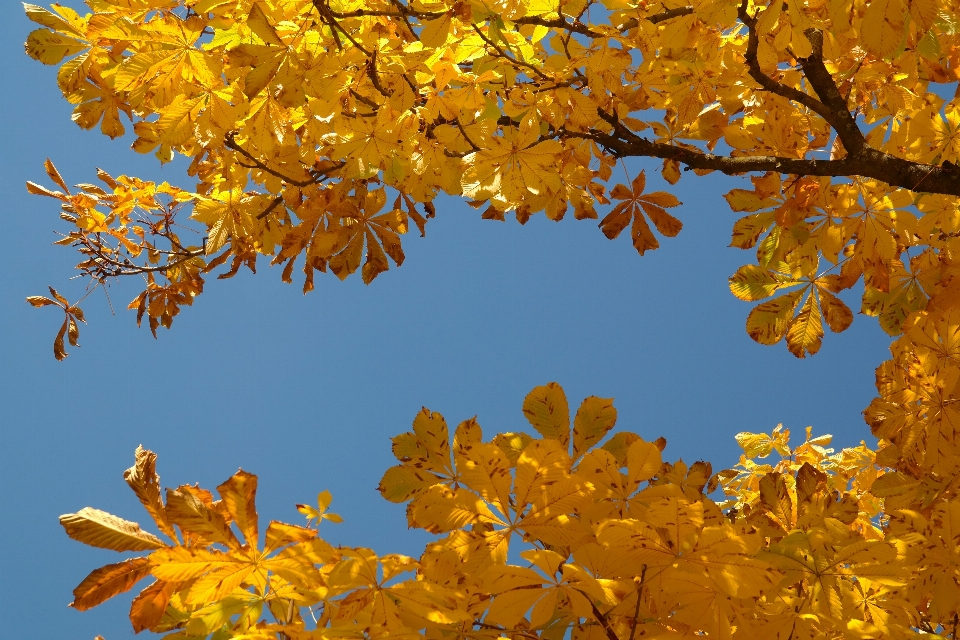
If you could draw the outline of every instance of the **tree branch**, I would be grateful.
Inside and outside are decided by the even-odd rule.
[[[104,262],[119,269],[119,271],[109,273],[106,277],[114,277],[124,275],[134,275],[146,273],[164,272],[168,270],[176,267],[192,259],[203,255],[206,251],[202,248],[181,255],[181,258],[173,262],[169,262],[164,265],[159,265],[152,267],[142,266],[129,262],[125,263],[114,260],[105,256],[102,252],[98,252],[94,258],[98,262]]]
[[[475,144],[470,138],[466,132],[458,117],[455,121],[456,125],[459,130],[461,134],[474,152],[481,151],[480,147]]]
[[[834,160],[822,160],[768,156],[724,156],[652,141],[639,136],[622,124],[616,114],[609,114],[599,109],[599,116],[613,127],[612,134],[595,130],[583,133],[561,130],[560,137],[589,139],[604,147],[614,157],[653,157],[677,161],[692,169],[715,170],[731,176],[754,171],[772,171],[785,174],[842,177],[857,176],[879,180],[889,185],[915,191],[960,196],[960,166],[948,163],[937,166],[908,160],[880,151],[869,146],[822,59],[822,32],[810,29],[807,34],[814,51],[808,58],[798,59],[811,86],[820,99],[779,82],[762,72],[757,57],[759,39],[756,29],[757,18],[747,13],[747,0],[743,0],[738,9],[738,16],[749,29],[745,58],[750,76],[765,90],[800,104],[821,116],[837,133],[847,152],[845,157]]]
[[[589,132],[585,133],[563,131],[563,137],[590,139],[604,147],[615,157],[652,157],[674,160],[693,169],[715,170],[731,176],[754,171],[766,172],[771,171],[786,174],[841,177],[858,176],[879,180],[892,186],[901,187],[913,191],[960,196],[960,169],[954,165],[934,166],[907,160],[867,147],[856,156],[850,155],[837,160],[802,159],[773,156],[722,156],[656,142],[637,136],[617,121],[614,133]]]
[[[393,93],[386,90],[382,85],[376,68],[377,52],[375,48],[370,55],[370,59],[368,67],[368,74],[374,87],[385,97],[388,97]]]
[[[603,613],[601,613],[597,606],[591,601],[591,605],[593,614],[604,630],[608,640],[620,640],[610,626]]]
[[[518,60],[506,54],[502,49],[480,30],[476,24],[471,23],[472,27],[485,43],[494,49],[500,57],[514,64],[531,70],[539,77],[544,80],[549,80],[549,77],[544,74],[540,69],[531,64],[524,61]]]
[[[304,180],[295,180],[269,167],[244,149],[235,141],[236,132],[229,132],[225,137],[225,146],[239,153],[253,163],[255,167],[272,175],[290,184],[302,187],[315,183],[317,179],[316,176],[310,179]]]
[[[543,26],[551,28],[560,29],[590,37],[603,37],[601,34],[591,29],[586,25],[578,21],[570,22],[565,19],[561,16],[556,18],[545,18],[541,16],[525,16],[511,21],[515,24],[522,25],[532,25]]]
[[[264,218],[268,215],[278,206],[283,202],[283,196],[278,196],[271,201],[271,202],[263,211],[255,217],[259,220]]]
[[[638,623],[641,600],[647,568],[646,564],[643,565],[637,592],[637,602],[634,613],[634,622],[630,633],[629,640],[634,640]]]
[[[322,19],[334,32],[339,31],[359,50],[369,57],[372,54],[364,48],[356,39],[339,24],[337,17],[329,7],[321,0],[313,0],[312,4],[316,8]]]
[[[779,82],[764,73],[761,68],[758,59],[759,37],[756,30],[757,16],[750,16],[747,10],[747,0],[744,0],[738,8],[738,17],[748,28],[748,43],[745,58],[750,76],[765,90],[802,105],[821,116],[836,132],[848,154],[857,155],[866,145],[864,137],[847,107],[847,102],[840,94],[832,77],[823,63],[822,55],[823,33],[816,29],[808,29],[806,34],[813,48],[813,53],[807,58],[796,58],[800,63],[806,77],[817,94],[818,99],[804,92]]]
[[[823,42],[823,32],[818,29],[807,29],[805,33],[812,46],[813,52],[808,58],[798,58],[805,76],[827,110],[827,114],[821,114],[834,129],[848,153],[856,155],[867,145],[863,134],[849,110],[847,101],[841,94],[832,76],[824,65],[822,54]]]
[[[738,17],[748,28],[748,43],[745,55],[749,75],[765,90],[798,103],[823,116],[829,112],[828,108],[812,96],[792,87],[782,84],[764,73],[761,68],[758,59],[759,37],[756,31],[757,16],[749,16],[747,9],[747,0],[743,0],[738,9]]]
[[[682,17],[694,13],[693,7],[687,6],[666,10],[658,14],[646,17],[645,20],[654,24],[658,24],[665,21],[679,17]],[[637,27],[639,22],[636,18],[632,18],[621,25],[620,30],[627,31]]]

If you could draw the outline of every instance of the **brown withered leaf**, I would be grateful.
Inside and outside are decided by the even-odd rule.
[[[160,492],[159,475],[155,472],[157,455],[149,450],[145,450],[142,446],[138,446],[135,453],[135,464],[124,472],[124,479],[135,493],[145,508],[154,520],[162,532],[172,539],[176,539],[175,533],[167,517],[166,512]]]
[[[139,633],[144,630],[151,629],[160,623],[171,597],[175,591],[175,584],[157,580],[142,591],[131,603],[130,617],[135,633]]]
[[[602,231],[607,238],[614,239],[633,221],[631,234],[635,248],[642,255],[648,250],[657,249],[659,245],[646,220],[644,214],[652,221],[660,233],[668,237],[675,237],[682,230],[682,223],[664,209],[682,204],[675,196],[666,192],[643,193],[645,186],[645,174],[642,170],[632,182],[630,187],[620,184],[616,185],[611,192],[611,198],[621,201],[614,208],[599,224]]]
[[[138,582],[150,573],[150,562],[148,558],[142,557],[132,559],[119,563],[107,565],[99,568],[90,573],[73,591],[74,599],[70,606],[78,610],[83,611],[96,606],[117,594],[128,591]]]

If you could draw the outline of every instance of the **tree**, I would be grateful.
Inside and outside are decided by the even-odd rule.
[[[681,232],[673,194],[646,192],[644,172],[608,190],[617,159],[660,158],[662,175],[674,185],[685,170],[752,175],[753,190],[734,189],[725,196],[732,210],[748,214],[733,225],[732,246],[756,250],[757,260],[729,278],[734,296],[761,303],[748,314],[746,332],[761,344],[785,343],[797,358],[818,352],[825,329],[846,330],[854,315],[836,294],[863,281],[862,309],[896,339],[876,378],[879,396],[864,413],[878,444],[833,452],[825,435],[790,448],[787,431],[737,435],[745,455],[735,469],[714,473],[708,463],[663,463],[664,444],[621,431],[604,440],[617,418],[610,399],[587,398],[571,421],[564,393],[554,384],[533,389],[523,409],[540,438],[503,433],[485,442],[476,422],[464,421],[450,438],[443,416],[424,410],[393,444],[400,465],[387,471],[379,489],[389,501],[408,502],[408,523],[438,535],[419,560],[327,545],[312,528],[271,522],[260,551],[255,505],[256,477],[240,471],[212,493],[185,484],[162,499],[151,453],[140,449],[125,477],[169,542],[93,508],[61,518],[69,535],[94,546],[151,554],[96,570],[76,589],[74,607],[86,609],[152,575],[130,612],[135,630],[178,631],[171,637],[308,638],[405,636],[630,639],[656,637],[898,638],[921,633],[958,638],[960,611],[960,286],[956,263],[960,240],[960,97],[942,98],[960,75],[960,7],[955,0],[711,1],[699,3],[593,2],[402,2],[398,0],[88,0],[92,15],[26,5],[28,15],[42,26],[26,42],[31,57],[60,66],[58,81],[79,125],[122,135],[121,110],[134,122],[136,151],[189,155],[195,191],[97,172],[105,187],[84,184],[71,191],[51,162],[45,169],[60,191],[28,183],[31,192],[59,199],[70,229],[59,243],[79,249],[92,288],[119,276],[141,275],[148,285],[130,304],[156,333],[202,290],[205,274],[230,261],[226,278],[265,255],[284,265],[284,280],[301,264],[309,292],[316,271],[371,280],[404,257],[400,239],[412,221],[423,236],[439,193],[466,197],[491,220],[532,216],[598,218],[597,205],[613,205],[598,225],[611,240],[627,229],[640,255],[668,237]],[[82,311],[54,290],[29,302],[62,307],[65,316],[54,354],[76,342]],[[328,519],[329,494],[299,509],[311,520]],[[182,240],[185,212],[192,210],[196,240]],[[776,451],[783,458],[776,465],[758,461]]]

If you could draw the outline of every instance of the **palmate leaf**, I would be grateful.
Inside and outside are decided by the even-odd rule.
[[[747,301],[763,300],[785,288],[800,286],[800,288],[763,302],[752,310],[748,316],[746,326],[748,335],[760,344],[771,345],[786,337],[788,350],[800,359],[819,351],[824,333],[824,320],[832,332],[841,332],[849,327],[853,319],[852,313],[845,303],[833,294],[840,288],[838,277],[829,275],[800,278],[790,273],[795,270],[789,263],[778,262],[768,267],[745,265],[729,278],[730,291],[738,298]]]
[[[645,174],[642,170],[632,182],[630,187],[620,184],[616,185],[611,192],[611,198],[622,201],[598,224],[607,238],[614,239],[632,222],[631,234],[634,246],[640,255],[659,247],[659,243],[653,234],[644,216],[649,217],[659,232],[668,237],[675,237],[682,230],[682,223],[664,210],[682,204],[675,196],[666,192],[643,193],[645,186]]]
[[[669,625],[672,634],[728,633],[745,615],[761,621],[749,632],[792,633],[799,621],[809,621],[811,630],[849,632],[847,617],[859,624],[886,615],[885,629],[894,629],[903,600],[889,605],[877,589],[900,589],[909,582],[913,565],[904,554],[918,554],[926,540],[952,541],[960,527],[960,511],[937,507],[930,519],[912,510],[898,510],[889,520],[891,530],[913,521],[914,537],[882,541],[883,532],[870,522],[872,494],[861,491],[862,473],[873,471],[871,491],[890,500],[912,501],[924,491],[922,483],[900,473],[876,477],[875,455],[864,446],[834,455],[827,436],[813,437],[791,448],[788,431],[778,428],[769,434],[739,433],[738,440],[751,458],[778,451],[783,458],[779,464],[757,465],[743,458],[738,470],[713,478],[709,463],[662,462],[663,442],[647,442],[635,434],[620,433],[601,448],[595,448],[613,423],[612,401],[591,397],[583,403],[571,437],[568,413],[548,410],[544,399],[566,398],[556,384],[539,387],[525,402],[526,415],[546,431],[567,439],[519,437],[506,433],[486,443],[475,420],[462,422],[452,443],[440,414],[420,412],[413,431],[395,440],[395,453],[408,463],[433,464],[452,474],[451,483],[437,482],[413,496],[408,509],[408,523],[443,536],[429,543],[420,559],[393,555],[380,557],[369,549],[331,546],[312,529],[272,521],[266,530],[264,551],[256,549],[254,498],[257,477],[241,471],[219,486],[222,502],[201,488],[182,485],[168,511],[190,545],[155,548],[149,556],[97,569],[76,589],[74,607],[86,609],[128,589],[149,573],[157,579],[134,600],[130,615],[135,630],[180,631],[187,636],[271,640],[280,632],[289,638],[345,638],[428,637],[450,633],[479,638],[510,637],[516,633],[552,640],[574,627],[600,628],[591,638],[611,640],[602,627],[653,632]],[[155,457],[141,449],[128,479],[155,509]],[[235,524],[248,544],[228,549],[221,527]],[[732,501],[722,507],[707,495],[721,480]],[[323,491],[306,515],[325,514],[332,497]],[[874,603],[868,608],[849,604],[854,591]],[[318,613],[315,630],[300,614],[307,607]],[[202,505],[186,515],[177,500]],[[953,606],[941,593],[936,601],[937,611]],[[570,445],[584,453],[576,466],[569,453]],[[511,561],[510,548],[529,564],[522,567]],[[771,600],[790,606],[768,609]],[[519,449],[515,464],[509,452]]]

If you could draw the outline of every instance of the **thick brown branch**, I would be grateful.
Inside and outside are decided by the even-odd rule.
[[[646,20],[655,24],[678,17],[680,17],[692,14],[694,11],[693,7],[689,6],[685,7],[681,7],[668,10],[662,12],[646,18]]]
[[[749,75],[765,90],[798,103],[825,117],[830,114],[828,107],[812,96],[792,87],[782,84],[764,73],[761,68],[758,58],[759,38],[756,29],[757,18],[748,14],[747,7],[747,0],[743,0],[738,9],[738,17],[748,28],[748,42],[745,57]]]
[[[655,24],[694,13],[693,7],[687,6],[666,10],[662,12],[645,18],[649,22]],[[619,27],[621,31],[627,31],[637,27],[639,23],[636,18],[631,18]]]
[[[374,109],[378,109],[380,105],[356,92],[354,89],[349,89],[349,93],[354,96],[357,100],[366,105]]]
[[[402,18],[410,34],[415,41],[419,41],[419,36],[418,36],[409,20],[410,16],[403,12],[408,8],[399,1],[401,0],[390,0],[390,2],[400,10],[402,14]]]
[[[601,37],[603,35],[591,29],[586,25],[578,21],[570,22],[562,17],[552,18],[545,18],[541,16],[525,16],[512,21],[516,24],[523,25],[527,24],[531,25],[535,25],[558,29],[580,34],[589,37]]]
[[[615,157],[652,157],[674,160],[693,169],[713,170],[732,175],[756,171],[763,172],[771,171],[785,174],[842,177],[857,176],[876,179],[892,186],[901,187],[912,191],[960,196],[960,169],[954,165],[935,166],[907,160],[867,147],[857,156],[850,155],[837,160],[814,160],[769,156],[740,156],[736,157],[716,155],[651,141],[635,135],[620,124],[612,134],[596,132],[584,133],[564,131],[562,136],[590,139],[604,147]]]
[[[804,33],[811,43],[813,52],[808,58],[798,58],[805,76],[822,103],[827,107],[828,114],[821,114],[834,129],[848,153],[856,155],[866,146],[865,138],[849,110],[847,101],[841,94],[832,76],[826,68],[822,59],[823,33],[817,29],[809,29]]]
[[[368,74],[374,87],[384,96],[389,97],[392,93],[382,86],[376,66],[377,52],[376,48],[370,55],[370,59],[368,67]]]
[[[455,122],[458,129],[465,140],[474,152],[481,151],[480,147],[475,144],[468,135],[458,118]]]

